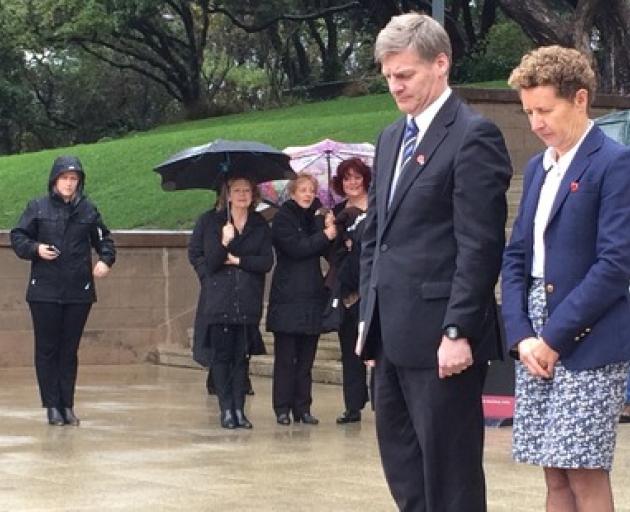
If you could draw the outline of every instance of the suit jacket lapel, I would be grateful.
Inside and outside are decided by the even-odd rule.
[[[534,220],[543,183],[546,175],[542,165],[542,157],[535,170],[535,173],[525,197],[525,202],[523,205],[523,225],[528,227],[527,231],[525,234],[525,248],[533,248],[534,240]]]
[[[591,159],[590,155],[601,147],[603,140],[603,135],[599,128],[595,126],[591,130],[582,143],[574,157],[561,182],[552,207],[547,225],[551,223],[569,194],[572,188],[571,183],[577,183],[590,164]]]
[[[402,171],[397,184],[391,204],[387,213],[387,223],[391,220],[410,186],[411,186],[421,173],[430,163],[431,157],[447,135],[449,126],[453,123],[461,101],[452,93],[437,114],[429,126],[414,154]],[[419,158],[421,154],[423,158]]]
[[[382,157],[379,153],[379,171],[383,171],[379,178],[378,188],[379,194],[377,207],[378,221],[378,225],[384,227],[388,206],[389,192],[394,173],[405,125],[405,118],[401,118],[391,132],[388,140],[382,140],[380,146],[387,150]]]

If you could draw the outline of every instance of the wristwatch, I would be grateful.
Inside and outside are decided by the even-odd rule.
[[[449,339],[454,341],[462,337],[459,327],[455,325],[449,325],[445,327],[444,331],[444,335]]]

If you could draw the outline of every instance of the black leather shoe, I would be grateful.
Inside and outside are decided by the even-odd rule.
[[[63,416],[66,424],[73,426],[79,426],[80,422],[80,420],[74,413],[72,408],[64,408],[63,411]]]
[[[47,410],[47,414],[48,424],[58,426],[63,426],[65,423],[64,419],[61,413],[57,408],[53,407],[49,407]]]
[[[242,410],[236,409],[235,412],[235,419],[236,427],[240,428],[251,429],[253,428],[253,424],[249,421]]]
[[[221,425],[223,428],[230,429],[235,429],[237,425],[233,414],[231,410],[227,410],[222,412],[221,417]]]
[[[294,418],[295,423],[299,423],[301,422],[305,424],[313,425],[317,425],[320,421],[308,412]]]
[[[336,420],[336,424],[345,424],[357,422],[361,422],[361,412],[357,411],[345,410]]]
[[[288,414],[289,413],[281,413],[277,415],[277,423],[281,425],[287,426],[291,424],[291,420]]]

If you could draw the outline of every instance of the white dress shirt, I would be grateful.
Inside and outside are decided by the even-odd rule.
[[[557,154],[555,148],[548,147],[543,156],[543,165],[546,175],[540,194],[534,220],[534,240],[531,276],[535,278],[544,278],[545,256],[544,235],[555,198],[558,192],[560,184],[574,157],[586,136],[594,125],[593,121],[589,120],[587,128],[581,138],[567,153],[556,159]]]
[[[417,148],[428,128],[440,109],[448,99],[452,91],[450,87],[447,87],[440,96],[421,113],[414,117],[415,122],[418,129],[415,146]],[[401,166],[403,157],[403,145],[401,144],[399,151],[393,178],[391,184],[388,205],[391,201],[402,170]],[[413,116],[407,115],[407,122]]]

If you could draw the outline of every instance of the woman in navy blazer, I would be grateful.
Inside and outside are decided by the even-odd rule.
[[[612,512],[613,502],[609,478],[616,437],[616,424],[623,404],[630,357],[630,299],[628,289],[630,274],[630,150],[607,137],[587,116],[596,86],[595,76],[586,57],[575,50],[554,46],[537,49],[524,56],[508,83],[518,91],[533,132],[547,145],[546,151],[532,158],[525,169],[522,202],[503,261],[502,300],[508,350],[520,360],[517,364],[516,406],[513,435],[514,460],[543,466],[547,488],[547,510]]]

